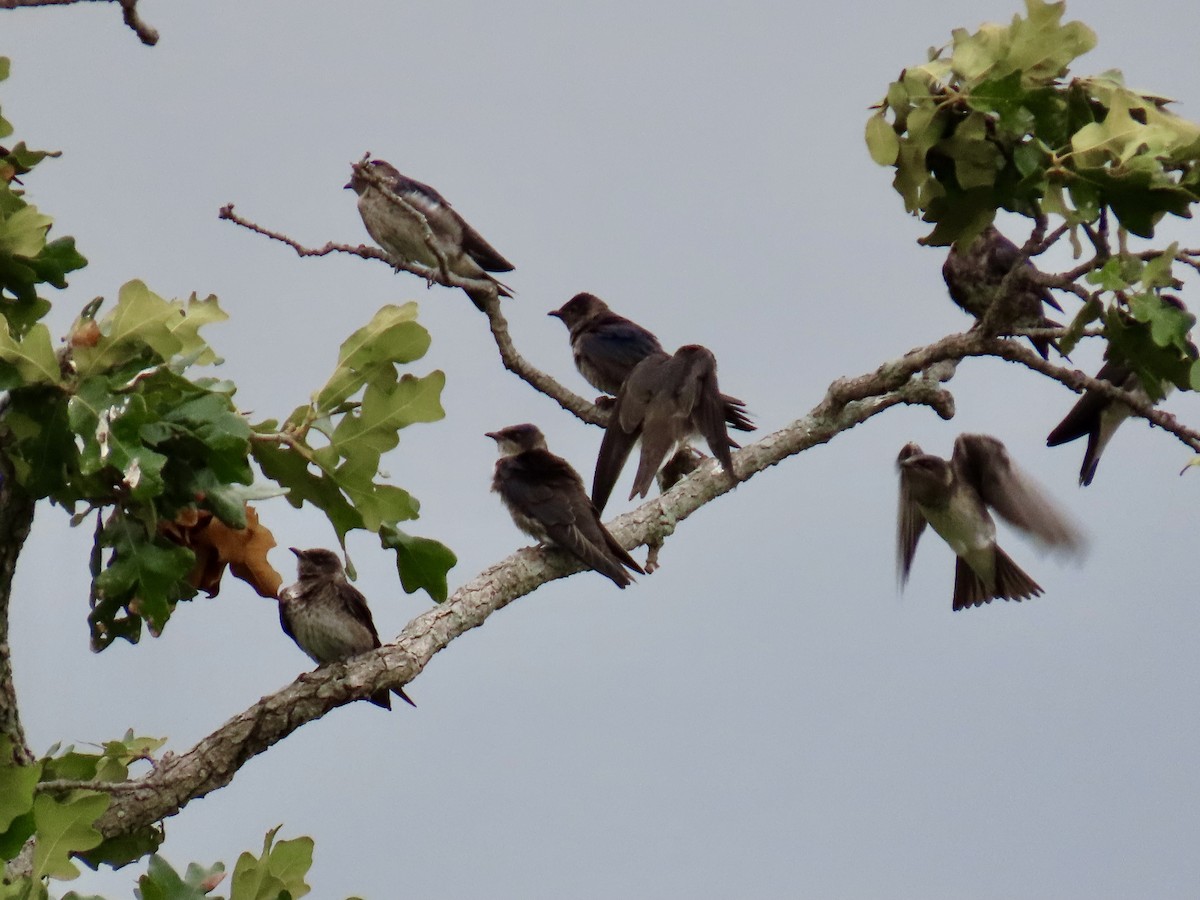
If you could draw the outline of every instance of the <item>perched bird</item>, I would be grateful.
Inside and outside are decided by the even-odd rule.
[[[1048,446],[1058,446],[1086,436],[1087,444],[1078,480],[1081,486],[1091,485],[1101,455],[1117,429],[1131,414],[1130,408],[1121,402],[1104,396],[1093,390],[1087,390],[1058,425],[1051,431],[1046,440]],[[1101,368],[1096,377],[1128,391],[1146,402],[1153,402],[1136,374],[1124,364],[1109,359]]]
[[[648,356],[665,352],[654,334],[631,320],[612,312],[604,301],[590,293],[578,293],[560,308],[547,314],[561,320],[568,327],[574,361],[580,373],[588,383],[603,393],[616,396],[636,365]],[[725,420],[730,427],[742,431],[754,431],[755,427],[746,413],[744,401],[722,394]]]
[[[953,600],[954,611],[984,604],[995,598],[1018,600],[1042,594],[1042,588],[997,545],[995,525],[988,506],[1013,525],[1028,532],[1048,544],[1078,551],[1083,543],[1073,525],[1043,497],[1039,489],[1014,467],[1003,444],[992,436],[965,433],[957,438],[950,461],[924,453],[916,443],[908,443],[899,453],[900,493],[898,524],[898,567],[902,584],[906,582],[918,542],[927,522],[957,554]]]
[[[630,497],[646,495],[656,474],[669,454],[696,435],[702,436],[727,473],[736,478],[730,448],[737,446],[728,436],[724,412],[726,407],[718,386],[715,359],[710,351],[700,345],[685,345],[670,356],[661,352],[650,355],[637,365],[619,392],[600,447],[593,482],[592,499],[599,511],[603,509],[634,445],[641,440],[641,454]]]
[[[320,548],[304,550],[290,548],[297,558],[298,581],[279,592],[280,621],[284,632],[318,665],[342,661],[381,646],[371,613],[362,594],[348,582],[340,559],[333,551]],[[375,705],[391,710],[388,690],[379,690],[368,698]],[[391,691],[411,705],[416,705],[400,687]]]
[[[1080,472],[1079,482],[1081,486],[1091,485],[1100,457],[1117,429],[1131,414],[1129,407],[1119,401],[1106,397],[1094,390],[1086,390],[1064,418],[1047,437],[1047,446],[1058,446],[1086,436],[1087,444]],[[1160,396],[1152,397],[1131,367],[1110,355],[1095,377],[1121,388],[1147,403],[1163,400],[1174,386],[1170,381],[1162,381]],[[1164,303],[1186,313],[1186,308],[1179,298],[1162,293],[1159,298]]]
[[[955,304],[981,321],[997,299],[997,293],[1009,272],[1019,264],[1022,268],[1008,281],[1009,289],[1000,301],[1003,305],[993,323],[998,330],[1025,328],[1059,327],[1058,323],[1044,316],[1042,306],[1043,302],[1061,312],[1061,308],[1046,288],[1037,283],[1038,270],[1029,259],[1021,260],[1020,249],[991,224],[965,249],[956,241],[951,247],[942,270],[949,293]],[[1043,358],[1047,358],[1051,341],[1045,338],[1030,338],[1031,343]]]
[[[518,528],[537,540],[552,544],[570,553],[586,565],[606,576],[622,589],[634,580],[625,568],[644,574],[642,567],[624,550],[603,525],[596,509],[587,496],[581,478],[566,460],[551,453],[540,430],[532,424],[519,424],[485,435],[496,441],[501,455],[495,466],[492,490],[499,494]]]
[[[344,187],[358,193],[358,209],[368,233],[382,249],[403,262],[421,264],[436,273],[440,271],[440,263],[426,236],[426,226],[438,251],[444,256],[447,270],[456,276],[490,282],[499,296],[512,296],[508,288],[488,273],[513,271],[514,267],[456,212],[439,192],[432,187],[404,176],[388,163],[380,160],[354,165],[351,181]],[[424,223],[408,209],[392,200],[363,174],[364,169],[382,177],[390,190],[424,218]],[[478,307],[492,295],[487,289],[464,289]]]

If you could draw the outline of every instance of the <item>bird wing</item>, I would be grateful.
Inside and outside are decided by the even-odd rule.
[[[606,383],[621,385],[637,364],[652,354],[662,352],[661,345],[652,333],[623,317],[612,315],[590,324],[579,332],[574,352],[583,356],[592,367],[598,370]]]
[[[1048,544],[1078,550],[1082,545],[1082,537],[1072,522],[1047,499],[1039,486],[1018,470],[1012,463],[1002,442],[988,435],[962,434],[956,440],[951,462],[957,476],[973,486],[984,501],[1011,524],[1028,532]]]
[[[491,272],[506,272],[513,271],[515,266],[497,251],[468,223],[457,213],[457,212],[453,212],[462,230],[462,248],[483,270]]]
[[[919,540],[927,524],[926,520],[911,495],[903,469],[901,469],[897,531],[897,568],[901,584],[906,583]],[[908,457],[922,453],[921,448],[914,443],[908,443],[901,451],[897,461],[902,461]]]
[[[366,628],[371,635],[373,647],[379,647],[381,643],[370,611],[364,595],[357,588],[345,581],[339,579],[336,583],[338,599],[345,611]]]
[[[679,349],[673,359],[682,368],[679,377],[681,386],[679,391],[681,406],[686,411],[692,430],[702,436],[727,473],[734,474],[730,447],[735,446],[729,437],[726,425],[726,402],[718,387],[716,360],[711,351],[699,345],[687,345]]]
[[[598,510],[603,510],[634,446],[641,436],[648,408],[655,395],[661,372],[670,359],[665,353],[659,352],[646,357],[633,369],[618,393],[598,454],[592,489],[592,501]]]
[[[640,572],[641,568],[603,527],[596,508],[587,496],[581,478],[566,461],[546,451],[527,451],[521,455],[523,464],[520,476],[509,478],[508,497],[525,514],[539,523],[552,543],[571,553],[591,568],[601,572],[623,587],[631,581],[621,564],[627,565]]]
[[[1059,424],[1051,431],[1046,440],[1048,446],[1057,446],[1088,435],[1098,427],[1101,414],[1110,401],[1097,391],[1086,390]],[[1107,381],[1118,386],[1125,387],[1133,372],[1125,365],[1109,359],[1102,367],[1097,375],[1098,379]]]

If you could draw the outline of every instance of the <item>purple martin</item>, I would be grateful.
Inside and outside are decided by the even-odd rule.
[[[620,545],[601,522],[598,511],[587,495],[581,478],[568,462],[548,451],[542,432],[533,424],[519,424],[486,434],[497,443],[501,455],[495,466],[492,490],[499,494],[518,528],[535,539],[565,550],[587,566],[606,576],[622,589],[633,581],[626,568],[645,575],[644,570]]]
[[[366,165],[377,175],[382,176],[389,189],[423,217],[425,222],[388,197],[360,171],[360,164],[354,166],[352,178],[345,187],[358,193],[358,208],[364,224],[372,239],[389,254],[404,262],[421,264],[436,273],[440,271],[440,264],[426,237],[426,226],[438,251],[443,255],[449,272],[460,277],[491,282],[498,296],[512,297],[508,288],[488,273],[513,271],[514,266],[499,253],[457,213],[437,190],[430,186],[404,176],[388,163],[381,160],[370,160]],[[488,290],[463,288],[475,304],[482,309],[482,302],[492,296]]]
[[[969,247],[962,248],[957,240],[951,247],[942,270],[949,294],[957,306],[981,321],[997,299],[997,292],[1008,273],[1019,264],[1023,267],[1008,280],[1009,289],[1000,301],[1003,305],[993,324],[1000,330],[1027,328],[1059,327],[1058,323],[1043,315],[1042,303],[1062,311],[1047,289],[1037,282],[1038,270],[1029,259],[1021,260],[1020,249],[993,226],[989,224]],[[1048,358],[1049,347],[1058,345],[1045,338],[1030,338],[1031,343],[1043,358]]]
[[[1131,415],[1131,410],[1125,404],[1104,396],[1093,390],[1087,390],[1058,425],[1051,431],[1046,440],[1048,446],[1057,446],[1087,436],[1087,444],[1078,482],[1082,486],[1091,485],[1102,453],[1118,427]],[[1137,375],[1124,364],[1109,359],[1101,368],[1096,377],[1130,392],[1146,402],[1153,402]]]
[[[1079,550],[1083,541],[1074,527],[1041,493],[1039,488],[1013,467],[1003,443],[991,436],[965,433],[957,438],[950,461],[923,452],[916,443],[908,443],[899,453],[900,487],[897,560],[902,585],[906,582],[920,536],[928,523],[950,546],[957,556],[953,597],[953,610],[982,605],[996,598],[1019,600],[1040,595],[1043,589],[997,545],[995,524],[987,507],[1015,526],[1024,530],[1050,545]]]
[[[590,293],[578,293],[558,310],[551,311],[548,315],[559,318],[568,328],[574,361],[580,373],[588,383],[603,393],[615,396],[638,363],[650,355],[666,353],[655,335],[636,323],[611,311],[604,301]],[[725,420],[730,427],[742,431],[754,431],[755,427],[746,413],[744,401],[722,394]]]
[[[1086,436],[1087,444],[1080,472],[1079,482],[1081,486],[1091,485],[1100,457],[1117,429],[1132,413],[1127,405],[1087,389],[1065,417],[1049,434],[1046,441],[1048,446],[1058,446]],[[1175,387],[1170,381],[1162,381],[1159,397],[1152,397],[1132,368],[1112,355],[1110,354],[1096,376],[1098,380],[1106,381],[1129,392],[1146,403],[1159,402]],[[1163,303],[1185,312],[1186,308],[1179,298],[1164,293],[1159,298]]]
[[[280,621],[283,630],[318,666],[341,661],[382,646],[364,595],[348,582],[340,559],[334,552],[321,548],[302,550],[290,548],[297,558],[298,580],[281,591],[278,598]],[[385,689],[370,695],[370,703],[391,710],[389,692]],[[400,687],[391,691],[411,705],[416,705]]]
[[[618,394],[599,451],[593,483],[592,499],[598,509],[603,509],[634,445],[641,440],[641,455],[630,498],[639,495],[645,497],[656,474],[669,454],[696,435],[702,436],[727,473],[736,479],[730,448],[737,446],[729,437],[726,427],[724,399],[718,388],[715,359],[710,351],[700,345],[685,345],[670,356],[661,352],[650,355],[635,367]]]

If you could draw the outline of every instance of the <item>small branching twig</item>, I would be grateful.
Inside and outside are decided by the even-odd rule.
[[[124,23],[134,31],[142,42],[149,46],[155,45],[159,39],[159,33],[143,21],[138,14],[137,7],[138,0],[0,0],[0,9],[8,9],[68,5],[80,2],[118,2],[122,10]]]
[[[607,421],[607,414],[590,402],[571,391],[524,359],[516,349],[508,330],[508,324],[500,309],[499,298],[495,296],[493,283],[482,280],[463,278],[447,272],[443,281],[441,274],[419,264],[397,261],[380,249],[361,245],[356,247],[330,242],[319,248],[309,248],[284,234],[263,227],[236,214],[232,203],[219,210],[219,217],[256,233],[285,244],[302,257],[318,257],[337,252],[346,253],[369,259],[379,259],[398,269],[412,273],[430,282],[443,283],[449,287],[467,288],[489,292],[493,295],[481,303],[503,365],[536,390],[552,399],[565,409],[587,423],[603,426]]]

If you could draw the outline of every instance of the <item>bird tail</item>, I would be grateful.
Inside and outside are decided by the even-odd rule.
[[[1040,595],[1044,590],[1002,550],[998,546],[994,548],[994,584],[990,585],[961,557],[957,557],[953,603],[954,611],[984,605],[995,598],[1018,601]]]
[[[485,302],[491,299],[492,295],[491,291],[484,289],[469,289],[464,287],[463,289],[476,307],[481,310],[485,310]],[[498,297],[512,297],[513,295],[509,287],[496,279],[486,276],[495,286],[495,292]]]
[[[390,693],[387,689],[377,691],[368,698],[371,703],[385,709],[392,710],[390,695],[393,693],[412,706],[416,707],[415,703],[404,691],[401,687],[391,689]]]
[[[726,395],[721,395],[721,399],[724,405],[724,419],[728,426],[737,430],[747,432],[757,430],[745,409],[745,403],[739,399]]]

